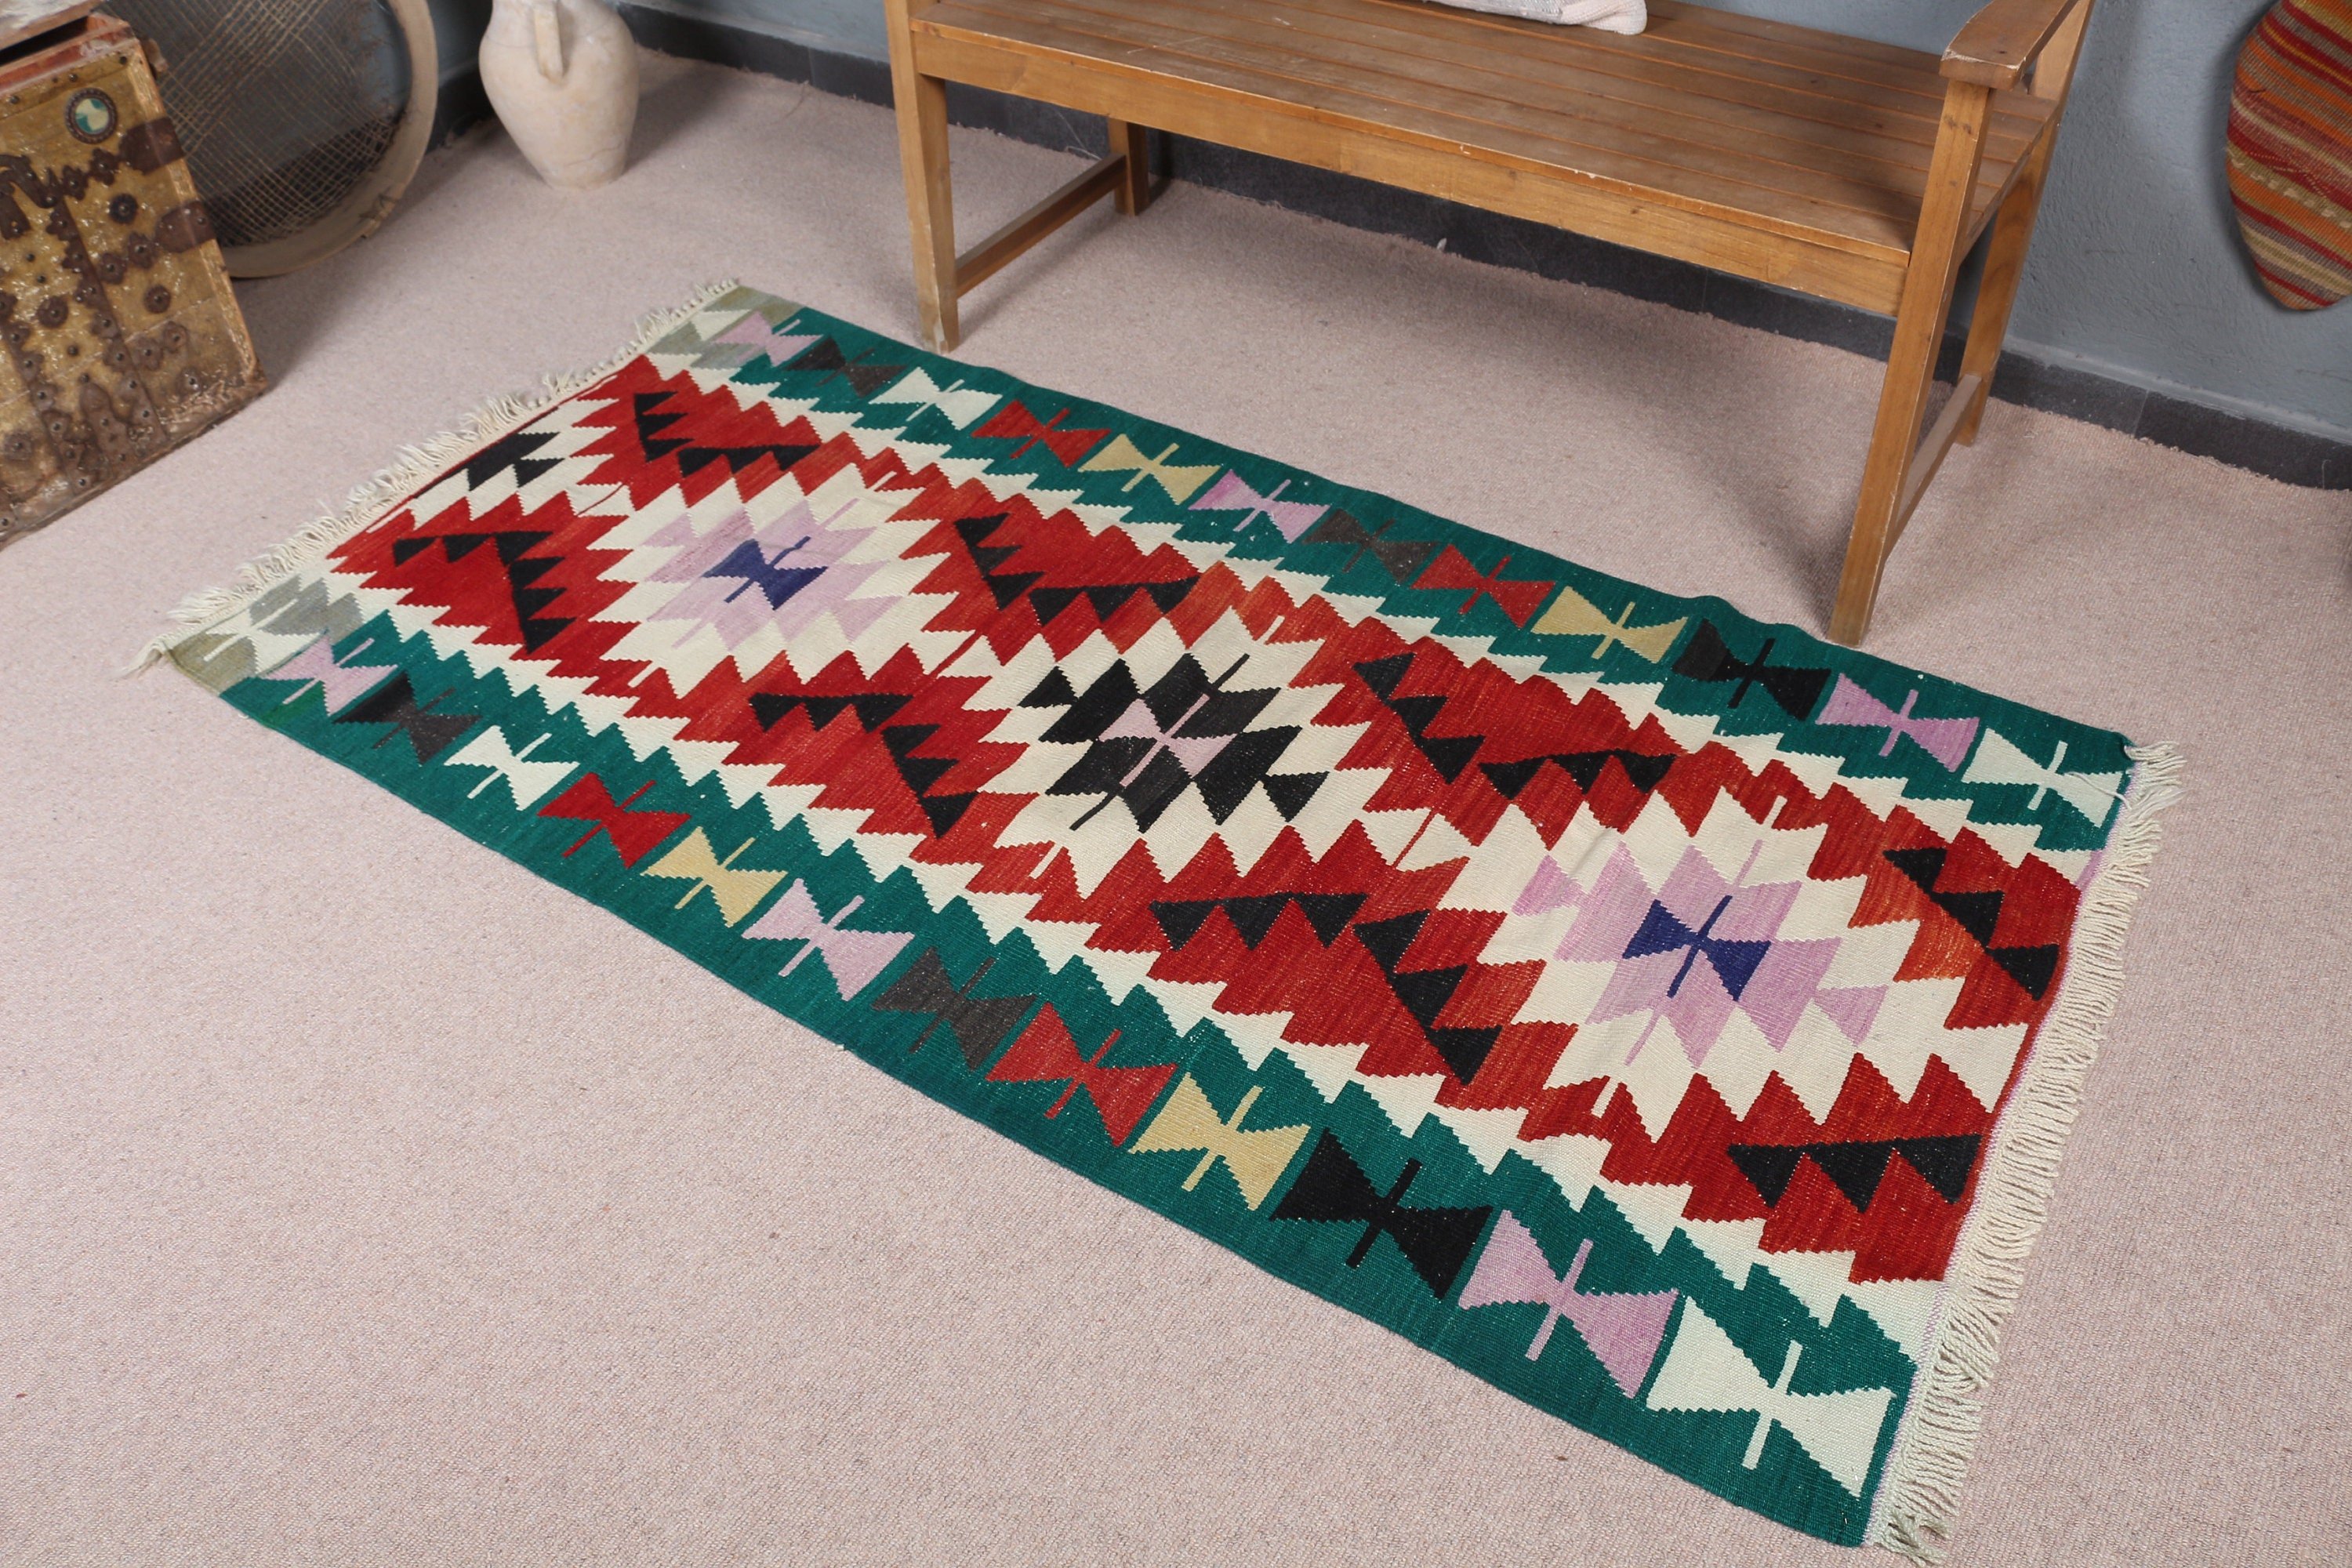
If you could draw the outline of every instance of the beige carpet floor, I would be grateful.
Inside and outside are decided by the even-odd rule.
[[[171,673],[113,676],[176,599],[288,534],[393,452],[541,373],[601,359],[643,311],[726,274],[911,337],[908,268],[891,122],[885,111],[749,77],[656,63],[627,177],[584,196],[543,189],[495,132],[436,155],[391,226],[340,259],[244,293],[274,391],[233,421],[0,557],[0,1563],[25,1564],[889,1563],[1819,1564],[1848,1560],[1571,1429],[886,1079],[638,934],[248,721]],[[1953,1555],[1960,1566],[2342,1563],[2352,1526],[2352,969],[2347,759],[2352,749],[2352,496],[2299,489],[2000,403],[1946,469],[1895,562],[1872,647],[1888,658],[2189,751],[2192,773],[2130,942],[2129,983],[2010,1334]],[[1864,360],[1177,187],[1139,222],[1099,211],[975,297],[966,355],[1644,580],[1819,627],[1878,378]],[[967,234],[1010,215],[1074,166],[1053,153],[958,132]]]

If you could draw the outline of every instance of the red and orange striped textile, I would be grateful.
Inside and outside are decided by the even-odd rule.
[[[2228,178],[2242,233],[2265,288],[2283,303],[2296,310],[2319,310],[2352,292],[2352,0],[2279,0],[2246,43],[2238,61],[2227,133]]]

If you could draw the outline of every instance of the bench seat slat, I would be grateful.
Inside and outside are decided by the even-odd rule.
[[[1578,89],[1570,73],[1543,68],[1565,59],[1581,64],[1607,52],[1578,47],[1576,36],[1641,45],[1586,29],[1546,29],[1541,47],[1507,57],[1514,75],[1460,56],[1423,61],[1415,76],[1395,70],[1396,56],[1325,35],[1320,28],[1359,15],[1366,31],[1415,9],[1396,0],[1313,0],[1306,8],[1274,4],[1222,13],[1208,0],[948,0],[921,13],[915,33],[1061,61],[1086,70],[1159,77],[1200,97],[1209,89],[1254,100],[1260,111],[1312,116],[1355,132],[1421,142],[1430,149],[1506,163],[1527,174],[1597,182],[1713,219],[1901,263],[1916,226],[1924,174],[1903,157],[1908,138],[1881,138],[1879,156],[1821,149],[1811,120],[1748,105],[1742,135],[1729,137],[1689,113],[1649,112],[1623,100]],[[1990,156],[1972,205],[1989,211],[2017,158]],[[1548,79],[1549,108],[1528,107],[1528,73]],[[1433,19],[1448,26],[1465,14],[1445,12]],[[1191,112],[1215,115],[1205,98]],[[1719,73],[1692,71],[1693,79],[1719,79]]]
[[[1271,13],[1261,0],[1160,0],[1154,10],[1166,27],[1181,31],[1214,26],[1222,36],[1297,61],[1327,61],[1336,74],[1319,79],[1342,80],[1356,72],[1382,79],[1381,95],[1412,97],[1416,88],[1455,89],[1478,105],[1465,112],[1541,131],[1546,124],[1497,110],[1632,125],[1664,137],[1786,163],[1852,183],[1857,162],[1892,165],[1879,176],[1864,171],[1865,184],[1883,177],[1908,196],[1923,191],[1937,121],[1858,107],[1823,92],[1801,93],[1713,68],[1696,71],[1632,54],[1591,51],[1563,63],[1527,64],[1478,40],[1423,40],[1398,28],[1337,28],[1309,5],[1290,3]],[[1989,143],[1997,163],[1983,182],[1989,192],[2030,142],[2030,133],[2010,132]],[[1061,11],[1101,11],[1097,0],[1052,0]]]
[[[1507,163],[1529,174],[1589,178],[1801,237],[1853,249],[1906,251],[1910,235],[1899,194],[1883,192],[1879,212],[1864,211],[1811,191],[1790,191],[1769,184],[1777,171],[1759,162],[1728,160],[1601,121],[1556,127],[1552,134],[1464,114],[1444,89],[1426,87],[1409,102],[1386,96],[1360,74],[1345,87],[1318,79],[1315,62],[1252,59],[1219,37],[1203,35],[1180,48],[1144,39],[1160,29],[1149,24],[1071,18],[1044,0],[945,0],[916,24],[916,30],[1080,62],[1088,69],[1150,73],[1199,91],[1215,88],[1293,114],[1302,111],[1339,125],[1460,156]],[[1870,199],[1871,192],[1848,187],[1833,195]]]
[[[1545,165],[1612,177],[1882,244],[1905,245],[1915,224],[1925,172],[1885,164],[1855,176],[1851,155],[1821,159],[1808,144],[1751,128],[1743,141],[1688,114],[1632,113],[1592,92],[1563,98],[1560,109],[1530,108],[1489,73],[1425,60],[1413,74],[1399,73],[1396,59],[1330,39],[1314,52],[1286,48],[1247,22],[1219,16],[1217,29],[1181,25],[1201,16],[1162,4],[1154,7],[1167,21],[1139,22],[1120,12],[1115,0],[960,0],[930,16],[935,26],[955,26],[970,15],[1033,42],[1047,41],[1041,23],[1091,55],[1304,101],[1320,109],[1459,142],[1466,142]]]
[[[1887,50],[1887,59],[1855,56],[1841,47],[1854,41],[1800,28],[1763,36],[1721,26],[1719,22],[1753,20],[1703,7],[1676,8],[1667,0],[1652,6],[1645,33],[1629,37],[1588,27],[1564,26],[1439,6],[1423,0],[1279,0],[1265,9],[1285,14],[1316,12],[1349,28],[1379,27],[1410,34],[1425,48],[1482,47],[1523,60],[1555,64],[1611,55],[1649,58],[1670,67],[1727,70],[1764,79],[1806,84],[1837,96],[1933,121],[1942,103],[1934,56],[1909,50]]]
[[[1823,68],[1758,58],[1739,53],[1740,35],[1717,36],[1704,20],[1724,15],[1701,9],[1672,13],[1654,7],[1650,30],[1632,39],[1584,28],[1563,29],[1467,13],[1432,13],[1420,0],[1376,4],[1357,0],[1286,0],[1273,6],[1256,0],[1164,0],[1156,9],[1167,14],[1199,6],[1230,15],[1245,9],[1262,23],[1306,37],[1351,39],[1403,52],[1411,58],[1482,66],[1515,81],[1569,86],[1588,76],[1641,81],[1707,100],[1744,104],[1821,125],[1848,129],[1916,145],[1922,169],[1940,122],[1943,94],[1932,56],[1905,50],[1905,66]],[[1989,147],[2005,156],[2021,154],[2047,118],[2047,105],[2021,95],[2004,95],[1996,105]]]
[[[1153,71],[1024,47],[1007,39],[930,29],[928,12],[909,30],[911,50],[925,73],[1088,112],[1176,130],[1241,149],[1343,172],[1712,267],[1880,311],[1890,311],[1898,296],[1906,256],[1889,247],[1845,239],[1817,244],[1813,230],[1762,231],[1750,221],[1727,222],[1699,203],[1665,199],[1637,186],[1561,172],[1493,153],[1465,156],[1458,142],[1378,130],[1280,98],[1174,80]]]
[[[1885,79],[1890,73],[1937,75],[1938,57],[1931,52],[1680,0],[1654,0],[1648,7],[1653,25],[1737,42],[1741,50],[1773,51],[1772,58],[1802,56],[1843,60],[1871,79]],[[1404,0],[1408,7],[1422,8],[1420,0]]]

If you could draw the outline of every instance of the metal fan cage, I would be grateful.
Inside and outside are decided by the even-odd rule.
[[[436,106],[438,68],[432,19],[423,0],[111,0],[110,8],[159,47],[167,65],[160,85],[233,276],[254,277],[281,274],[321,258],[374,230],[396,205],[422,157]]]

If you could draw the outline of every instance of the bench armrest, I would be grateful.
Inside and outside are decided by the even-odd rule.
[[[1942,56],[1941,74],[1948,79],[1970,82],[1996,89],[2012,88],[2083,0],[1990,0],[1960,29]]]

